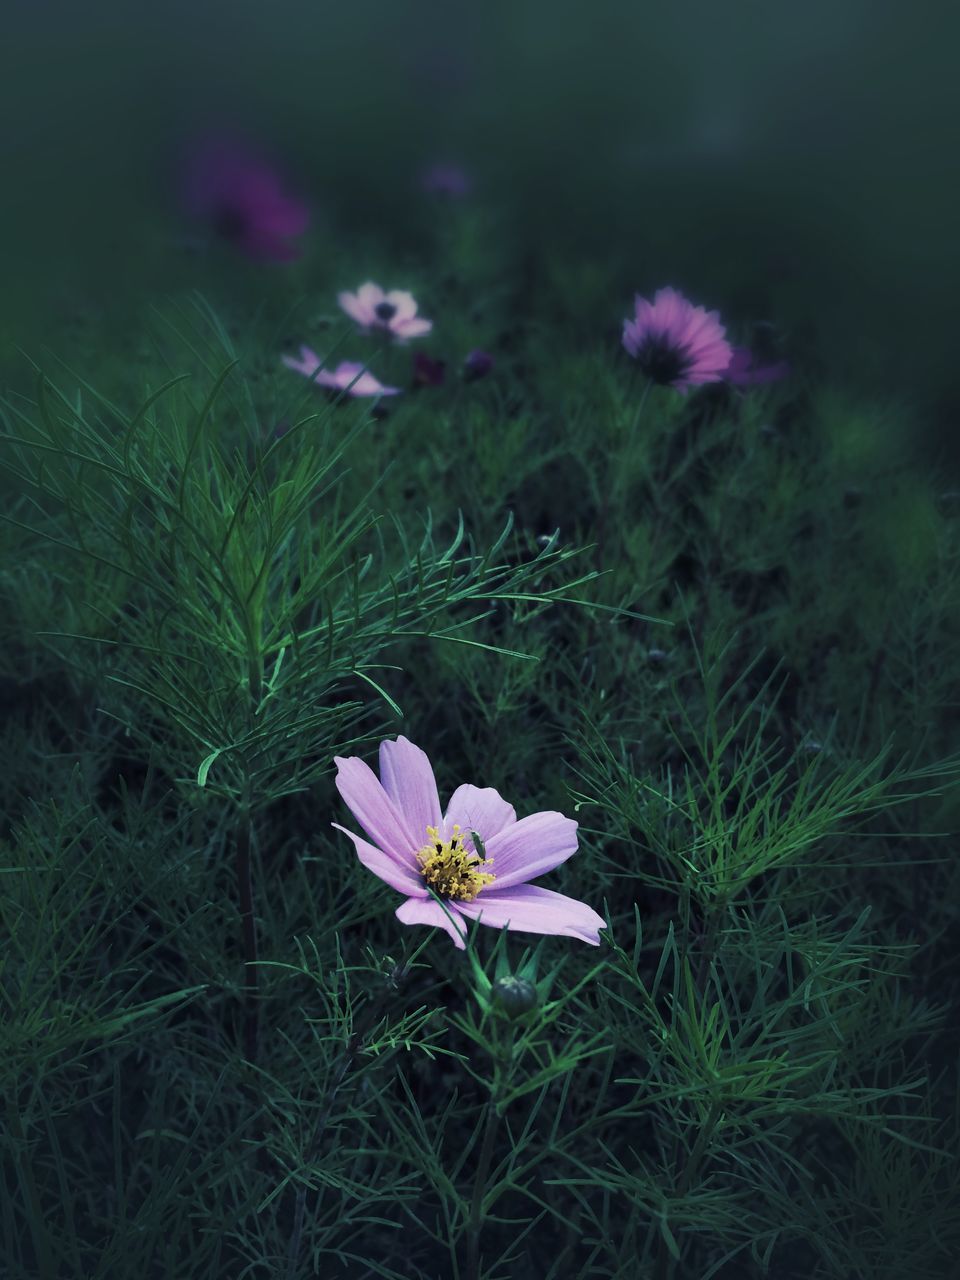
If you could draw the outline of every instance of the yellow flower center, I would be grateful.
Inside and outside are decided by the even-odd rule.
[[[472,901],[485,886],[495,880],[494,874],[481,869],[492,864],[492,859],[483,859],[475,852],[466,848],[459,825],[454,825],[450,840],[442,840],[438,828],[427,827],[428,842],[417,854],[425,881],[439,896],[465,901]]]

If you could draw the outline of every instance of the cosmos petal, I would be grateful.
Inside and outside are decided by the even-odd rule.
[[[334,762],[338,770],[335,783],[339,793],[371,840],[384,852],[409,861],[410,866],[415,864],[415,853],[423,842],[411,832],[407,820],[388,795],[373,772],[366,763],[357,757],[336,757]]]
[[[722,380],[732,354],[719,313],[693,304],[672,286],[656,290],[652,304],[640,296],[635,296],[635,317],[624,321],[622,344],[629,354],[638,360],[642,369],[655,381],[671,386],[684,393],[689,387]]]
[[[391,319],[391,326],[410,319],[417,313],[417,303],[409,291],[393,290],[386,293],[383,300],[394,307],[395,311]]]
[[[439,828],[441,821],[441,808],[434,773],[426,753],[402,735],[395,740],[384,740],[380,746],[379,759],[380,777],[385,792],[407,819],[409,828],[420,838],[421,845],[426,842],[427,827]]]
[[[434,326],[432,321],[419,317],[415,317],[398,321],[395,317],[389,327],[397,338],[405,339],[422,336],[430,332]]]
[[[462,784],[453,794],[448,804],[444,821],[446,833],[451,833],[454,824],[458,824],[464,832],[476,830],[485,844],[508,826],[517,822],[514,807],[503,799],[495,788],[480,788],[470,784]],[[472,849],[472,842],[468,838],[467,843]]]
[[[577,822],[555,811],[544,811],[526,817],[506,828],[486,842],[487,857],[492,860],[492,871],[495,877],[494,886],[499,890],[522,884],[554,868],[569,858],[577,849]]]
[[[593,945],[599,945],[598,931],[607,926],[604,918],[586,904],[578,900],[535,885],[523,884],[509,890],[485,889],[473,901],[456,904],[467,919],[479,919],[481,924],[532,933],[571,936]]]
[[[401,893],[416,897],[419,893],[425,896],[427,892],[422,878],[413,868],[410,861],[385,852],[339,824],[333,823],[334,828],[349,836],[353,842],[358,858],[363,865],[391,887]]]
[[[360,325],[366,327],[371,325],[375,319],[374,311],[361,300],[358,296],[347,291],[341,291],[337,296],[338,303],[343,311]]]
[[[430,925],[444,929],[449,935],[460,950],[465,948],[464,938],[466,933],[466,925],[462,933],[450,919],[439,902],[430,898],[411,897],[396,910],[396,916],[402,923],[412,925],[419,924]],[[449,902],[444,904],[455,919],[460,918],[460,905]]]

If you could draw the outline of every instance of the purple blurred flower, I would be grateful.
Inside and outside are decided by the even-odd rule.
[[[471,179],[464,169],[456,164],[436,163],[424,170],[421,177],[421,186],[425,192],[447,196],[453,198],[461,198],[469,194],[472,187]]]
[[[361,362],[341,361],[333,371],[324,370],[319,356],[307,346],[301,346],[299,359],[286,355],[281,358],[286,366],[308,378],[319,386],[337,393],[343,392],[352,397],[390,396],[399,394],[400,388],[383,385]]]
[[[671,386],[684,393],[692,386],[721,381],[731,360],[732,348],[725,338],[725,330],[716,311],[707,312],[703,307],[694,305],[675,289],[669,287],[657,290],[653,303],[638,295],[635,300],[635,318],[624,322],[623,345],[630,355],[637,359],[643,372],[654,382]]]
[[[288,243],[292,238],[303,234],[309,224],[309,214],[305,205],[286,194],[276,173],[264,162],[235,143],[224,141],[211,141],[198,148],[191,158],[188,168],[185,192],[187,204],[193,214],[207,221],[218,235],[231,242],[252,257],[279,261],[295,259],[301,252],[298,246]]]
[[[432,387],[441,386],[445,380],[446,362],[441,359],[434,359],[421,352],[416,352],[413,359],[413,382],[416,387]]]
[[[791,371],[788,361],[781,360],[769,365],[756,365],[754,354],[747,347],[733,347],[731,358],[724,375],[725,381],[738,386],[765,385],[781,380]]]
[[[515,811],[494,789],[464,784],[457,788],[442,815],[433,768],[424,752],[403,736],[380,743],[380,778],[358,757],[337,758],[336,787],[372,844],[337,824],[333,826],[350,837],[362,864],[407,898],[395,913],[404,924],[424,924],[444,928],[461,949],[467,921],[478,919],[486,925],[532,933],[571,936],[596,946],[605,921],[589,905],[527,882],[566,861],[577,850],[577,823],[552,810],[517,819]],[[453,921],[430,895],[431,890],[441,897]],[[483,847],[474,846],[473,831],[479,836]]]
[[[494,364],[494,358],[482,349],[474,349],[468,353],[463,366],[465,379],[471,381],[485,377],[492,371]]]
[[[342,309],[364,329],[385,331],[400,341],[426,334],[432,329],[432,322],[417,316],[417,303],[409,292],[395,290],[387,293],[374,282],[367,282],[359,287],[355,294],[344,290],[338,294],[338,302]]]

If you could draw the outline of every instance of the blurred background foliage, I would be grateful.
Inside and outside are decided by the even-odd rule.
[[[202,129],[225,126],[265,142],[315,211],[307,258],[297,269],[305,289],[339,257],[347,230],[407,256],[429,247],[415,175],[430,159],[448,157],[468,166],[513,250],[518,278],[533,244],[555,261],[591,263],[619,281],[619,293],[572,299],[582,331],[615,329],[633,291],[678,281],[739,322],[774,321],[805,355],[833,373],[925,405],[929,446],[957,458],[953,343],[960,209],[954,154],[960,89],[952,69],[957,21],[949,6],[907,6],[892,0],[821,0],[802,6],[598,3],[452,5],[430,0],[407,6],[364,0],[345,5],[284,0],[269,7],[178,0],[132,9],[116,0],[77,6],[58,0],[35,6],[18,0],[8,6],[0,85],[4,187],[0,224],[4,364],[12,337],[48,336],[51,306],[104,308],[121,327],[142,291],[174,287],[196,274],[181,233],[178,181],[183,150]],[[262,289],[262,272],[251,271],[252,290]]]

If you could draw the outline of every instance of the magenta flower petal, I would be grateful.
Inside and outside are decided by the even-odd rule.
[[[494,788],[479,788],[471,784],[462,784],[453,794],[448,804],[445,819],[445,829],[448,833],[456,823],[466,832],[472,829],[477,831],[485,843],[517,821],[514,807],[506,802]]]
[[[635,316],[624,321],[623,346],[652,381],[685,392],[692,386],[721,380],[733,354],[718,313],[693,304],[671,286],[657,290],[653,303],[638,295],[635,299]]]
[[[299,257],[300,249],[289,241],[305,232],[309,222],[309,213],[305,205],[286,193],[278,175],[267,163],[236,142],[219,139],[208,141],[196,149],[190,160],[185,187],[186,200],[192,212],[208,221],[216,233],[254,257],[281,260]]]
[[[485,843],[488,858],[492,859],[495,889],[502,890],[526,882],[554,868],[568,859],[577,849],[577,822],[555,811],[546,811],[528,816],[502,830]]]
[[[372,872],[398,892],[413,896],[426,896],[427,892],[415,858],[403,859],[394,854],[389,854],[364,840],[359,836],[337,823],[331,825],[350,837],[353,842],[360,862]]]
[[[789,362],[781,360],[769,365],[757,365],[753,354],[748,347],[734,347],[730,361],[725,372],[725,380],[736,386],[766,385],[781,380],[788,375],[790,369]]]
[[[414,925],[419,924],[430,925],[444,929],[449,935],[459,949],[465,949],[466,926],[462,933],[448,917],[440,903],[430,898],[410,897],[396,909],[396,916],[403,924]],[[456,920],[460,914],[460,904],[448,902],[444,904]]]
[[[419,849],[425,841],[427,827],[439,828],[441,821],[441,808],[433,769],[425,752],[401,735],[394,741],[385,739],[381,744],[379,754],[380,777],[384,790],[406,819],[410,830],[420,837]]]
[[[343,758],[337,757],[334,762],[338,770],[335,783],[340,794],[357,820],[373,842],[384,852],[406,861],[412,866],[416,865],[415,853],[423,845],[424,833],[413,833],[404,815],[394,803],[368,765],[357,757]]]
[[[598,931],[606,926],[606,920],[585,903],[562,894],[530,884],[518,884],[512,889],[502,890],[492,887],[481,894],[474,901],[457,904],[461,914],[469,919],[479,919],[481,923],[496,927],[508,927],[523,932],[571,936],[593,945],[599,945]]]

